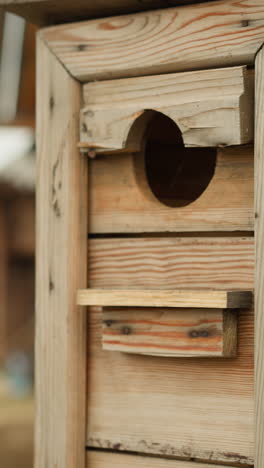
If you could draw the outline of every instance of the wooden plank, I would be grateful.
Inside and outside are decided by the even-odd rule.
[[[190,287],[196,289],[202,288],[225,289],[227,285],[231,289],[254,289],[254,237],[205,237],[159,237],[90,239],[88,249],[89,284],[91,288],[124,289],[132,288],[139,289],[169,289]]]
[[[91,451],[87,450],[87,464],[93,468],[135,468],[135,466],[142,468],[197,468],[197,463],[179,460],[174,460],[158,458],[152,458],[144,456],[127,454],[116,453],[100,451]],[[213,468],[213,465],[204,463],[200,463],[198,468]]]
[[[107,150],[119,150],[131,145],[134,150],[140,150],[145,123],[142,119],[148,120],[146,109],[151,109],[164,114],[174,121],[180,129],[185,146],[199,146],[203,147],[226,146],[244,144],[253,140],[253,123],[252,114],[254,106],[253,99],[253,82],[245,67],[231,67],[233,68],[217,69],[193,72],[169,74],[89,83],[83,86],[85,106],[82,110],[81,140],[92,147],[98,148],[97,152]],[[133,126],[138,118],[142,120],[140,126],[133,131]]]
[[[28,21],[40,25],[44,25],[60,23],[90,18],[107,16],[115,14],[139,11],[156,8],[163,8],[177,5],[201,3],[204,0],[149,0],[146,2],[139,2],[136,0],[100,0],[95,2],[91,2],[86,0],[75,0],[73,3],[72,0],[1,0],[0,5],[9,11],[22,16]]]
[[[86,286],[86,257],[87,239],[87,162],[79,153],[76,148],[78,137],[78,115],[80,107],[80,86],[69,75],[42,41],[38,39],[37,71],[38,75],[38,169],[37,192],[37,278],[36,321],[36,425],[35,466],[39,468],[84,468],[85,464],[85,434],[86,381],[86,311],[76,308],[76,290],[81,285]]]
[[[218,2],[213,2],[164,10],[139,13],[129,16],[122,16],[58,26],[43,30],[43,39],[48,42],[50,48],[73,76],[81,81],[108,79],[192,70],[206,68],[253,64],[256,52],[263,43],[264,31],[264,12],[262,0],[244,0],[240,3],[235,0],[223,0]]]
[[[205,190],[195,201],[184,207],[175,207],[167,206],[159,201],[153,193],[147,181],[143,155],[115,155],[104,157],[100,157],[90,161],[90,190],[89,194],[90,216],[90,233],[125,233],[146,232],[223,231],[249,231],[254,229],[253,195],[254,183],[253,167],[254,163],[253,148],[245,146],[222,149],[218,149],[216,164],[213,177]],[[194,180],[186,181],[191,189]],[[195,149],[202,152],[196,155],[202,157],[203,150]],[[158,150],[158,156],[162,157],[163,153]]]
[[[161,307],[200,308],[249,308],[252,304],[252,293],[248,291],[200,290],[144,290],[118,290],[96,289],[84,289],[78,291],[77,298],[77,304],[83,306],[116,306],[124,307],[129,306],[140,307]]]
[[[264,384],[264,353],[263,346],[264,334],[263,327],[264,323],[263,308],[264,294],[263,283],[264,279],[263,256],[264,222],[264,191],[263,186],[264,164],[263,150],[264,138],[263,126],[264,90],[264,51],[262,47],[256,58],[256,101],[255,114],[255,146],[255,237],[256,241],[255,250],[255,441],[255,468],[262,468],[264,455],[264,404],[263,400]]]
[[[236,356],[237,340],[237,320],[236,313],[219,309],[183,309],[167,309],[121,308],[104,308],[103,313],[103,321],[102,342],[103,350],[168,357],[232,357]]]

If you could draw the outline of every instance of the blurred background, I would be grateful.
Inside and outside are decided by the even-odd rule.
[[[16,16],[0,11],[0,468],[31,468],[33,464],[33,427],[34,407],[33,396],[34,376],[33,372],[34,350],[34,263],[35,241],[34,227],[35,207],[35,40],[36,28]]]

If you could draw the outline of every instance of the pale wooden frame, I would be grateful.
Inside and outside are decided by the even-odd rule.
[[[85,468],[86,383],[86,311],[76,305],[76,291],[86,286],[87,202],[87,162],[77,149],[79,137],[79,114],[81,103],[81,83],[89,79],[104,79],[111,69],[111,78],[115,77],[176,71],[218,66],[251,65],[256,61],[256,237],[256,373],[256,448],[255,467],[260,468],[264,467],[264,401],[263,397],[264,375],[263,329],[264,271],[261,255],[263,243],[264,221],[264,195],[262,190],[264,173],[263,133],[264,56],[261,48],[264,41],[264,2],[260,0],[258,5],[242,12],[243,7],[250,7],[250,0],[244,0],[242,7],[234,0],[224,0],[194,7],[179,7],[161,11],[160,17],[165,18],[176,10],[182,14],[185,22],[193,20],[193,10],[199,16],[201,8],[208,18],[206,28],[199,32],[199,40],[209,52],[202,52],[194,47],[186,59],[186,68],[183,60],[177,60],[175,47],[167,58],[166,64],[162,63],[162,55],[156,43],[157,51],[152,57],[151,65],[142,60],[142,50],[137,67],[135,54],[133,68],[127,65],[124,57],[124,67],[111,61],[109,70],[91,70],[89,51],[84,45],[88,40],[84,23],[79,23],[48,28],[40,31],[38,38],[38,101],[37,112],[38,152],[37,209],[37,291],[36,312],[37,316],[36,335],[36,423],[35,468]],[[221,17],[223,10],[236,17],[241,24],[240,30],[237,23],[222,25],[217,37],[220,47],[214,48],[215,38],[211,31],[216,13]],[[130,19],[137,22],[143,14],[151,18],[157,11],[130,15]],[[79,51],[77,67],[73,58],[73,51]],[[175,31],[174,39],[176,45],[179,32]],[[124,45],[127,38],[124,31]],[[241,14],[236,9],[241,8]]]

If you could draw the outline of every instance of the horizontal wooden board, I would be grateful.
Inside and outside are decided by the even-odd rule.
[[[249,291],[210,290],[206,289],[202,290],[178,289],[170,290],[135,290],[87,289],[78,290],[77,299],[77,304],[83,306],[115,306],[156,307],[204,308],[249,308],[252,304],[252,293]]]
[[[141,238],[122,238],[90,239],[88,256],[89,284],[91,288],[126,289],[158,289],[191,288],[234,289],[254,289],[254,237],[143,237]]]
[[[43,38],[59,59],[74,77],[82,81],[87,81],[95,79],[106,79],[182,71],[206,68],[221,67],[254,63],[255,54],[263,43],[264,27],[264,12],[262,0],[223,0],[218,2],[213,2],[158,11],[150,11],[127,16],[107,18],[48,28],[42,32]]]
[[[84,0],[1,0],[0,5],[9,11],[22,16],[28,21],[40,25],[46,25],[66,22],[97,17],[102,17],[121,13],[139,11],[154,8],[164,8],[176,5],[180,5],[200,3],[204,0],[149,0],[142,2],[138,2],[138,0],[97,0],[94,2]]]
[[[248,231],[254,229],[253,194],[254,181],[253,172],[253,148],[249,146],[219,149],[213,178],[203,193],[196,200],[184,207],[175,207],[167,206],[159,201],[152,192],[146,178],[143,154],[136,155],[126,154],[107,156],[101,156],[90,162],[89,205],[89,229],[91,233],[113,233],[202,231],[230,231],[237,230]],[[192,151],[203,151],[198,149]]]
[[[198,467],[197,467],[197,463],[179,460],[173,460],[158,458],[152,458],[144,456],[127,454],[116,453],[92,450],[87,450],[87,464],[89,468],[135,468],[135,466],[140,468],[213,468],[213,465],[210,464],[200,463]]]
[[[185,146],[195,146],[206,147],[238,145],[247,143],[253,140],[253,112],[254,107],[253,96],[253,80],[245,67],[233,67],[231,68],[207,70],[202,71],[161,75],[88,83],[83,88],[84,101],[85,105],[81,113],[81,141],[102,152],[106,150],[117,150],[129,147],[140,150],[142,137],[144,130],[144,122],[133,131],[136,119],[148,119],[146,109],[154,110],[162,113],[172,119],[181,131]]]
[[[164,456],[191,458],[213,462],[222,462],[226,464],[239,463],[244,466],[253,465],[254,447],[253,350],[254,312],[246,310],[238,313],[238,354],[234,359],[167,358],[103,351],[102,346],[102,311],[98,308],[91,308],[88,314],[89,326],[89,339],[88,360],[89,376],[87,430],[87,445],[96,448],[133,451]],[[167,238],[89,239],[89,281],[91,287],[124,288],[173,288],[177,286],[183,288],[239,288],[252,289],[254,278],[254,238],[221,237],[181,238]]]
[[[102,343],[104,350],[168,357],[234,357],[236,353],[237,337],[237,313],[218,309],[161,309],[131,308],[103,308],[103,320]]]

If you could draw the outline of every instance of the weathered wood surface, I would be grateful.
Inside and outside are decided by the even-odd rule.
[[[77,295],[77,304],[83,306],[119,306],[128,307],[132,306],[137,307],[162,307],[201,308],[249,308],[252,304],[252,294],[250,291],[210,290],[206,289],[202,290],[196,290],[186,289],[181,290],[177,289],[171,290],[131,290],[84,289],[80,289]]]
[[[86,285],[86,267],[87,229],[87,162],[79,153],[76,148],[78,137],[78,117],[81,96],[79,83],[73,80],[43,42],[39,38],[38,45],[38,117],[38,128],[37,231],[37,273],[36,326],[36,415],[35,468],[85,468],[85,447],[86,369],[86,311],[76,308],[76,292],[78,287]]]
[[[253,465],[254,447],[253,349],[253,310],[239,313],[239,322],[238,357],[233,359],[225,359],[169,358],[112,352],[102,350],[102,317],[100,309],[91,308],[89,315],[89,374],[88,407],[87,446],[124,451],[131,451],[168,456],[223,462],[227,464],[236,463],[244,465]]]
[[[116,453],[100,451],[87,451],[87,461],[88,467],[97,468],[135,468],[135,466],[141,468],[197,468],[197,464],[195,462],[191,462],[179,460],[174,460],[158,458],[152,458],[144,456]],[[212,468],[211,464],[200,463],[198,468]]]
[[[255,119],[255,221],[255,239],[256,237],[255,266],[255,436],[256,440],[255,447],[255,468],[262,468],[264,456],[264,403],[263,399],[264,385],[264,350],[263,346],[264,336],[264,316],[263,312],[264,296],[264,272],[263,257],[264,235],[264,190],[263,186],[264,168],[264,157],[263,153],[264,137],[263,125],[264,121],[264,52],[263,47],[259,52],[256,59],[256,96]]]
[[[238,356],[233,359],[209,359],[181,358],[175,359],[102,351],[102,311],[92,307],[88,315],[89,325],[89,343],[88,364],[90,371],[89,383],[87,441],[88,446],[155,454],[222,462],[226,464],[239,463],[243,465],[252,464],[254,454],[253,341],[254,318],[253,311],[241,311],[239,315],[238,338]],[[90,287],[125,288],[131,287],[144,288],[173,288],[178,285],[183,288],[213,288],[224,289],[228,286],[239,288],[252,289],[254,280],[254,238],[214,238],[202,237],[198,238],[174,238],[90,239],[89,244],[90,258],[89,277]]]
[[[127,238],[89,239],[88,256],[89,284],[91,288],[126,289],[130,288],[139,289],[168,289],[192,287],[196,289],[200,288],[225,289],[227,286],[232,289],[254,289],[254,237],[170,237],[163,237],[151,238],[143,237],[141,238]]]
[[[142,119],[147,118],[145,110],[149,109],[161,112],[173,120],[181,131],[185,146],[199,146],[203,147],[226,146],[244,144],[253,140],[253,82],[245,67],[232,67],[234,68],[217,69],[183,73],[170,74],[88,83],[83,88],[85,106],[82,110],[81,140],[99,151],[124,149],[128,145],[133,151],[140,150],[145,126]],[[133,125],[141,117],[141,124],[133,133]]]
[[[180,5],[201,3],[204,0],[149,0],[142,2],[135,0],[96,0],[96,2],[84,0],[1,0],[0,5],[9,11],[22,16],[28,21],[40,25],[45,25],[68,22],[97,17],[102,17],[122,13],[126,13],[156,8],[164,8],[176,5]]]
[[[161,309],[129,308],[103,308],[103,321],[102,342],[104,350],[168,357],[234,357],[237,349],[237,313],[218,309]]]
[[[95,79],[107,79],[183,71],[206,68],[253,64],[256,52],[263,43],[264,29],[264,12],[262,0],[224,0],[217,2],[213,2],[164,10],[139,13],[129,16],[107,18],[48,28],[42,32],[44,40],[48,42],[49,46],[72,75],[82,81],[87,81]]]
[[[133,233],[137,232],[204,231],[250,231],[254,229],[253,190],[254,185],[253,166],[254,157],[252,147],[245,146],[222,149],[218,150],[215,170],[212,180],[199,198],[187,206],[183,207],[171,208],[159,202],[150,189],[143,166],[144,158],[141,154],[135,156],[122,154],[109,156],[102,156],[90,161],[89,216],[89,229],[91,233],[116,233],[120,232]]]

